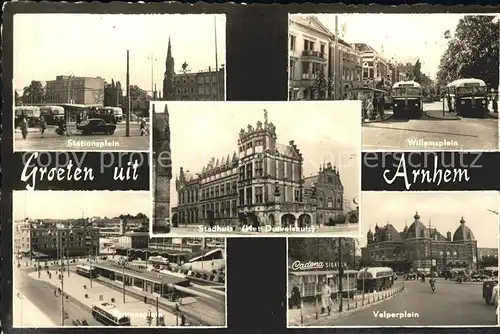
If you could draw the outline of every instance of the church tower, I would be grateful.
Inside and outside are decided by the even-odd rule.
[[[157,157],[153,163],[153,176],[154,180],[153,199],[154,210],[153,233],[164,233],[168,232],[167,227],[167,223],[170,219],[170,182],[172,178],[172,168],[170,144],[170,138],[169,119],[168,106],[166,105],[163,113],[155,113],[153,103],[153,151]],[[158,157],[164,157],[160,160]]]
[[[163,84],[163,100],[175,100],[174,87],[174,76],[175,74],[174,59],[172,55],[171,41],[169,36],[167,55],[166,62],[166,67],[164,75]]]

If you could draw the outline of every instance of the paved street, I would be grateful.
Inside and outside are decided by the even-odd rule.
[[[348,224],[350,225],[334,226],[324,226],[320,228],[316,228],[313,233],[309,232],[287,232],[283,231],[277,232],[267,232],[241,231],[239,228],[234,231],[219,231],[203,232],[199,230],[199,226],[195,225],[187,227],[180,227],[172,228],[170,233],[164,235],[172,236],[180,235],[188,237],[200,236],[201,234],[228,235],[252,235],[267,236],[286,235],[299,236],[321,234],[332,234],[353,235],[357,236],[359,233],[359,224]],[[162,235],[164,234],[159,233],[156,235]]]
[[[42,139],[38,128],[30,128],[29,133],[26,140],[23,139],[20,131],[17,127],[15,134],[14,146],[16,151],[33,150],[69,150],[96,151],[140,150],[145,151],[149,150],[149,136],[140,136],[140,125],[136,123],[131,123],[130,128],[130,137],[126,137],[126,128],[124,123],[119,123],[115,132],[113,135],[104,135],[100,134],[92,135],[83,135],[77,131],[75,125],[70,125],[69,128],[72,133],[70,137],[64,136],[60,136],[55,133],[56,126],[48,126]]]
[[[423,150],[470,150],[474,149],[489,150],[498,150],[498,119],[493,117],[478,118],[466,117],[458,118],[448,112],[443,118],[442,107],[442,102],[424,103],[424,116],[420,119],[391,119],[381,122],[367,123],[363,125],[363,149],[370,150],[387,150],[400,149]]]
[[[437,283],[435,292],[433,293],[428,283],[422,283],[418,281],[405,281],[405,292],[404,292],[389,299],[343,315],[321,321],[316,325],[323,326],[412,326],[453,326],[460,325],[464,326],[497,325],[497,319],[494,306],[486,305],[482,298],[482,285],[462,284],[446,281]],[[393,318],[384,318],[379,315],[385,313],[414,313],[413,317]]]

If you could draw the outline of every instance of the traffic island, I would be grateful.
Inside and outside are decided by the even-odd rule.
[[[382,118],[378,117],[374,119],[366,118],[362,118],[362,124],[369,124],[373,123],[384,122],[389,120],[393,118],[393,114],[392,111],[385,111],[383,116]]]
[[[333,301],[330,314],[326,310],[321,314],[321,296],[318,296],[318,307],[314,304],[303,304],[301,308],[297,309],[296,308],[288,310],[288,326],[292,327],[309,326],[315,326],[319,322],[328,319],[333,320],[343,315],[380,303],[404,292],[405,289],[404,284],[400,284],[389,289],[377,292],[363,294],[358,291],[356,295],[350,298],[342,298],[342,311],[340,311],[339,302],[338,300]]]
[[[446,111],[445,110],[444,114],[442,110],[427,110],[429,111],[424,111],[425,116],[431,119],[442,120],[461,120],[461,117],[458,116],[454,113],[453,113]]]

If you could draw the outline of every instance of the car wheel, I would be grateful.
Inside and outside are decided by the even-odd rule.
[[[114,133],[114,130],[112,130],[108,133],[111,135],[115,134]]]

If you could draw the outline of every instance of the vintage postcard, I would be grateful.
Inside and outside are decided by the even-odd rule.
[[[358,204],[360,185],[360,101],[338,101],[334,102],[254,103],[195,103],[155,102],[151,104],[154,115],[152,185],[155,200],[152,227],[152,235],[244,235],[274,236],[282,234],[308,234],[325,233],[359,235]]]
[[[421,150],[498,150],[499,27],[498,14],[442,14],[291,14],[289,26],[289,100],[363,100],[363,150],[396,150],[400,149]]]
[[[225,58],[225,15],[178,14],[166,15],[117,15],[65,14],[16,14],[14,18],[14,92],[15,96],[14,121],[14,151],[52,150],[71,151],[148,151],[150,127],[149,102],[155,100],[225,100]],[[66,25],[72,29],[60,29]]]
[[[358,239],[336,238],[288,238],[289,298],[288,326],[372,327],[387,326],[497,326],[498,287],[498,192],[362,192],[361,222],[364,236]],[[344,280],[339,281],[339,267],[343,272]],[[442,312],[452,305],[454,312]]]
[[[20,192],[16,191],[13,198],[14,207],[13,248],[14,287],[13,292],[13,327],[110,326],[153,327],[211,326],[220,327],[226,326],[225,257],[225,239],[209,238],[149,238],[150,192],[111,191],[107,192],[53,191]],[[61,203],[69,200],[78,205],[62,207],[53,212],[47,213],[47,202]],[[94,200],[98,195],[99,203]]]

